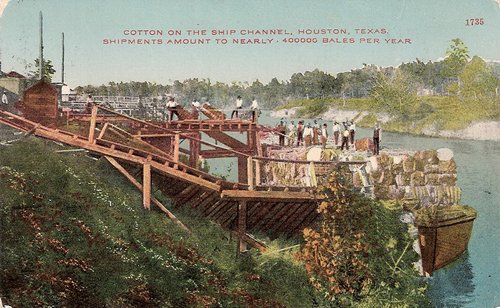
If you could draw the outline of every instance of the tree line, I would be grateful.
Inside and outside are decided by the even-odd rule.
[[[182,103],[197,100],[201,102],[207,101],[216,106],[231,105],[237,96],[241,96],[245,102],[257,98],[262,108],[274,108],[294,99],[315,98],[353,98],[370,97],[382,105],[392,105],[402,113],[403,101],[412,102],[417,95],[448,95],[481,97],[498,95],[498,89],[500,77],[500,63],[488,63],[478,56],[470,57],[468,49],[462,40],[457,38],[452,40],[443,60],[422,62],[418,57],[415,61],[401,64],[397,67],[382,67],[363,63],[363,67],[346,72],[339,73],[335,76],[317,69],[300,73],[294,73],[289,80],[283,81],[273,78],[266,85],[258,80],[251,82],[233,82],[229,84],[208,79],[191,78],[182,81],[176,80],[171,84],[161,84],[146,81],[116,82],[112,81],[107,84],[78,86],[75,90],[80,94],[116,96],[164,97],[166,93],[173,95]],[[45,66],[46,78],[50,79],[54,71],[49,59]],[[36,78],[39,65],[36,61],[34,70],[29,76]]]

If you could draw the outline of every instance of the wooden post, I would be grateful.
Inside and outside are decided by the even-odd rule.
[[[261,184],[261,161],[257,159],[255,161],[255,185],[257,186]]]
[[[247,166],[248,163],[244,156],[238,156],[237,161],[238,159],[238,182],[241,183],[247,183],[248,181],[247,174],[248,176]]]
[[[179,161],[179,151],[180,141],[180,137],[179,133],[176,133],[174,139],[174,149],[173,158],[176,163],[180,162]]]
[[[249,187],[249,190],[254,190],[254,185],[253,166],[253,160],[251,156],[250,155],[247,159],[247,179]]]
[[[108,156],[105,156],[106,159],[138,189],[143,193],[143,186],[124,168],[113,158]],[[191,234],[191,232],[179,219],[154,197],[151,198],[152,203],[158,207],[173,221],[180,227],[188,233]]]
[[[247,204],[246,200],[240,200],[238,204],[238,226],[239,248],[239,252],[245,252],[247,249],[247,244],[245,240],[244,242],[244,238],[246,233],[246,224],[247,208]]]
[[[151,166],[148,162],[143,165],[143,202],[144,208],[149,209],[150,209],[151,195]]]
[[[96,124],[97,110],[97,105],[94,104],[92,108],[90,122],[89,135],[88,140],[91,144],[92,143],[94,142],[94,137]]]

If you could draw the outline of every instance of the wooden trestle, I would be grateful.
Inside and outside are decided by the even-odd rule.
[[[265,249],[264,245],[251,236],[250,232],[259,232],[274,238],[280,235],[291,236],[300,232],[315,221],[318,216],[316,209],[321,198],[314,195],[309,187],[275,187],[260,183],[260,168],[262,157],[257,124],[250,121],[240,120],[209,119],[205,120],[189,119],[181,119],[168,123],[152,123],[136,119],[99,106],[93,106],[91,114],[66,114],[67,118],[61,119],[52,125],[43,125],[29,119],[29,113],[23,117],[0,110],[0,122],[33,135],[87,150],[103,156],[135,186],[143,193],[143,206],[148,209],[151,203],[157,206],[182,228],[189,232],[188,228],[174,216],[172,212],[151,196],[151,188],[152,184],[173,200],[176,207],[190,207],[202,215],[216,222],[240,238],[240,251],[246,250],[248,244],[261,250]],[[205,158],[224,157],[238,157],[238,182],[230,182],[197,169],[200,155]],[[246,132],[248,142],[242,142],[231,136],[227,132]],[[70,132],[57,123],[77,123],[78,132]],[[202,140],[202,132],[223,145],[218,145]],[[180,146],[184,140],[188,140],[189,149],[185,149]],[[142,184],[131,174],[142,174]],[[190,159],[185,163],[181,158],[183,154],[188,154]]]

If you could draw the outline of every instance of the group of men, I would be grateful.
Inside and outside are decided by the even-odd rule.
[[[241,96],[237,96],[237,98],[235,104],[235,108],[232,112],[231,115],[231,119],[233,119],[235,115],[237,117],[235,118],[240,118],[240,114],[243,110],[243,101]],[[252,121],[255,122],[256,117],[258,112],[259,112],[259,106],[257,101],[254,97],[250,106],[250,108]]]
[[[169,111],[169,120],[171,121],[175,114],[179,119],[179,111],[178,113],[179,105],[174,97],[169,97],[166,106],[167,111]],[[243,110],[243,101],[241,96],[238,96],[235,103],[236,107],[231,114],[231,119],[235,118],[233,117],[239,118],[241,117],[240,112],[244,111]],[[259,112],[259,106],[257,101],[254,97],[250,107],[252,121],[255,122]],[[196,99],[191,104],[192,112],[196,119],[202,106]],[[202,105],[210,105],[208,101]]]
[[[323,148],[326,148],[326,143],[328,139],[328,127],[327,123],[320,125],[315,119],[312,126],[310,123],[304,124],[304,121],[299,120],[297,126],[293,120],[288,126],[282,118],[276,128],[279,138],[279,146],[285,146],[285,137],[288,137],[288,146],[303,146],[308,147],[312,145],[317,145],[321,144]],[[356,131],[356,125],[353,120],[340,123],[336,121],[333,122],[333,141],[335,146],[338,147],[340,142],[340,150],[349,149],[349,145],[354,146]],[[377,122],[373,131],[373,154],[379,155],[380,143],[382,132],[379,123]]]

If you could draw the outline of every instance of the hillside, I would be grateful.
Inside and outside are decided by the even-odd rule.
[[[0,275],[0,296],[4,303],[19,307],[52,306],[151,306],[174,307],[197,306],[281,306],[296,307],[311,304],[314,291],[308,286],[306,272],[288,256],[281,254],[253,257],[249,254],[237,257],[237,242],[215,224],[176,209],[176,213],[194,232],[190,237],[160,212],[143,210],[140,194],[103,160],[94,161],[82,153],[54,153],[59,147],[53,143],[29,138],[0,149],[0,213],[2,238],[0,253],[2,264]]]
[[[452,137],[471,139],[477,139],[498,140],[498,127],[500,127],[500,98],[469,98],[461,99],[457,97],[439,96],[418,97],[410,106],[405,106],[403,112],[394,111],[377,104],[370,98],[346,99],[309,99],[295,100],[278,108],[274,115],[278,117],[285,117],[285,112],[295,118],[321,118],[325,120],[333,120],[344,121],[347,117],[350,121],[354,117],[359,127],[372,127],[376,121],[381,121],[384,131],[407,133],[421,135]],[[475,133],[478,127],[480,131]]]

